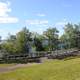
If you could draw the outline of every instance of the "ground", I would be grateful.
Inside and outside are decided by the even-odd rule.
[[[1,64],[0,67],[0,73],[4,73],[8,72],[13,71],[19,68],[27,67],[35,65],[37,65],[37,63],[29,63],[25,64]]]
[[[40,64],[35,64],[27,66],[29,65],[27,64],[21,64],[23,65],[19,64],[18,63],[18,67],[13,70],[6,71],[6,69],[4,72],[0,72],[0,80],[80,80],[80,58],[75,58],[71,59],[59,60],[47,60],[47,61]],[[6,64],[4,65],[0,65],[0,66],[4,66],[3,68],[8,68],[17,66],[17,64],[12,65],[8,64],[7,63],[7,67],[5,67],[6,65]],[[0,67],[1,68],[3,67]]]

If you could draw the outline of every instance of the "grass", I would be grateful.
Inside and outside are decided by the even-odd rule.
[[[75,59],[63,60],[51,60],[47,61],[44,63],[38,65],[34,65],[26,68],[27,67],[24,68],[20,68],[14,71],[4,73],[0,73],[0,80],[80,80],[80,58],[73,58]]]

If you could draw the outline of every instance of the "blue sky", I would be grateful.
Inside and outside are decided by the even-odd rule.
[[[0,0],[0,35],[4,38],[6,38],[8,34],[9,33],[14,34],[21,30],[25,25],[30,31],[34,31],[40,33],[40,34],[44,31],[49,27],[56,27],[60,32],[60,36],[63,32],[63,27],[67,22],[78,23],[80,22],[80,0]]]

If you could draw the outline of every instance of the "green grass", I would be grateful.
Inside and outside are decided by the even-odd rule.
[[[80,58],[74,58],[76,59],[64,60],[53,60],[47,61],[44,63],[38,65],[34,65],[29,67],[24,68],[20,68],[14,71],[5,73],[0,73],[0,80],[80,80]]]

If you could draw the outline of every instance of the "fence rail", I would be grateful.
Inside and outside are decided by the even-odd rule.
[[[1,58],[0,59],[0,63],[13,63],[11,62],[16,63],[21,63],[34,62],[41,62],[40,59],[42,57],[47,57],[49,59],[62,59],[66,57],[72,56],[76,56],[80,54],[79,51],[80,50],[74,49],[71,49],[67,50],[63,50],[49,51],[45,52],[45,51],[40,52],[36,52],[28,54],[23,54],[11,55],[7,54],[9,55],[5,55]]]

